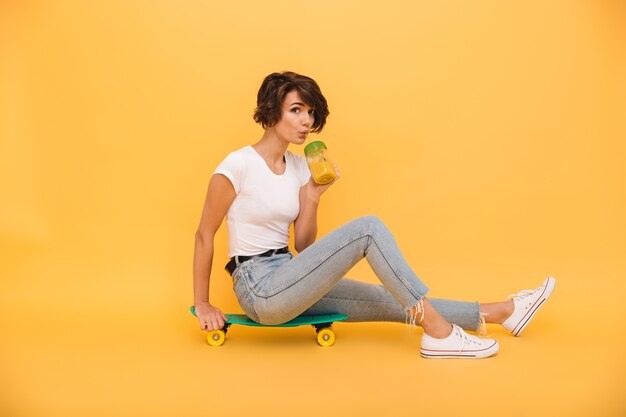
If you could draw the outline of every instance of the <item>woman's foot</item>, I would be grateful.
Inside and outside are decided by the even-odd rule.
[[[420,355],[425,358],[482,358],[494,355],[500,349],[497,341],[490,339],[481,339],[475,336],[470,335],[465,332],[458,326],[448,322],[434,309],[428,300],[424,298],[408,312],[414,317],[416,317],[415,321],[419,321],[424,330],[422,338]]]
[[[482,339],[467,333],[456,325],[452,325],[452,331],[446,338],[436,338],[425,333],[423,333],[420,353],[423,358],[485,358],[493,355],[497,353],[499,349],[499,345],[496,340],[486,338]]]
[[[509,296],[508,298],[512,300],[514,304],[514,308],[512,314],[501,324],[515,336],[519,336],[528,324],[538,310],[550,296],[554,289],[556,281],[554,277],[548,277],[541,286],[533,290],[525,290]]]

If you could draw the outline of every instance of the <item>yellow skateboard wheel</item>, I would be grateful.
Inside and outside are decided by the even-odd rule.
[[[324,347],[328,347],[333,345],[335,340],[335,336],[334,332],[331,328],[327,327],[320,330],[317,335],[317,340],[319,345]]]
[[[220,346],[224,343],[225,339],[225,332],[222,330],[212,330],[214,331],[209,331],[207,334],[207,341],[209,345],[214,346]]]

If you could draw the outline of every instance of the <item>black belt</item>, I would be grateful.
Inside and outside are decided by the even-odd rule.
[[[232,257],[225,267],[226,271],[228,271],[231,276],[238,264],[246,261],[256,257],[267,257],[272,256],[275,254],[281,254],[288,253],[289,251],[288,247],[282,247],[284,248],[269,250],[260,254],[249,256],[236,256]]]

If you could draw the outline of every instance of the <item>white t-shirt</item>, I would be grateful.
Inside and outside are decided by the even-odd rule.
[[[286,163],[286,171],[280,176],[271,171],[264,159],[250,145],[229,154],[217,167],[213,174],[223,174],[230,180],[237,194],[227,213],[227,224],[229,239],[229,257],[240,255],[250,256],[287,246],[289,238],[289,227],[299,214],[299,189],[308,182],[311,174],[304,158],[287,151],[284,155]]]

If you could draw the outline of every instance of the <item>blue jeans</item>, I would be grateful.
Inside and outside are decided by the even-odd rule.
[[[407,322],[407,310],[416,305],[427,293],[428,289],[412,270],[402,255],[393,236],[386,226],[375,216],[366,216],[355,220],[335,230],[311,245],[296,256],[290,253],[278,254],[268,257],[256,257],[239,264],[233,272],[233,287],[243,311],[252,319],[263,324],[279,324],[305,314],[322,314],[339,313],[349,315],[348,321],[376,321]],[[480,324],[479,303],[429,298],[432,305],[445,319],[467,330],[477,330]],[[346,273],[364,257],[383,285],[363,283],[344,278]]]

